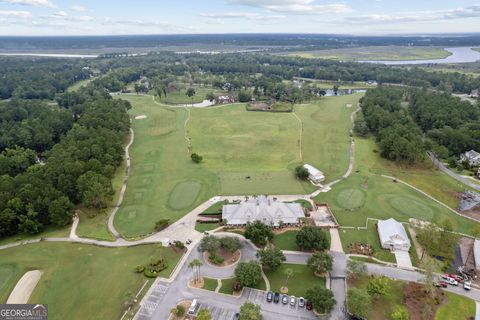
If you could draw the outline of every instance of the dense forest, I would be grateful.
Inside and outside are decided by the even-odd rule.
[[[116,168],[122,161],[123,150],[122,146],[129,128],[129,119],[126,112],[130,107],[128,102],[121,100],[114,100],[106,93],[104,88],[92,84],[75,93],[76,99],[67,99],[70,93],[57,95],[58,100],[64,102],[59,106],[34,99],[27,100],[16,97],[0,104],[0,238],[18,233],[38,233],[49,225],[62,226],[70,223],[76,205],[81,204],[87,207],[98,208],[105,207],[113,193],[111,181]]]
[[[423,159],[426,150],[434,151],[440,158],[457,157],[462,153],[472,149],[480,150],[480,107],[448,94],[416,89],[403,89],[387,87],[381,87],[368,91],[361,101],[362,116],[355,121],[355,130],[359,135],[364,135],[370,132],[376,135],[381,155],[386,158],[392,160],[413,163]]]

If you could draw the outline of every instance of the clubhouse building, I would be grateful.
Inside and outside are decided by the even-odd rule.
[[[274,227],[278,227],[282,225],[295,225],[299,223],[301,218],[305,217],[304,211],[301,205],[297,203],[286,203],[279,201],[272,197],[262,196],[256,196],[248,199],[238,204],[228,204],[223,206],[222,211],[222,219],[227,226],[244,226],[249,222],[260,221],[266,224]]]

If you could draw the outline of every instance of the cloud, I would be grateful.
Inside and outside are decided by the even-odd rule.
[[[314,0],[230,0],[229,2],[232,4],[242,5],[266,9],[270,11],[276,12],[296,14],[313,14],[336,13],[343,13],[353,11],[350,7],[344,4],[316,4]]]
[[[27,19],[32,17],[32,15],[30,12],[26,11],[0,10],[0,16],[4,17],[19,18],[23,19]]]
[[[84,7],[79,5],[74,5],[69,8],[72,10],[78,12],[84,12],[88,10]]]
[[[85,22],[93,21],[94,19],[93,17],[89,16],[81,16],[75,19],[79,19],[77,20]]]
[[[262,15],[257,13],[243,12],[224,12],[222,13],[201,13],[200,16],[208,18],[217,19],[243,19],[263,21],[272,20],[276,20],[285,19],[286,17],[282,15]]]
[[[461,19],[468,18],[480,18],[480,5],[476,5],[467,7],[448,10],[429,11],[409,12],[390,14],[375,14],[353,17],[349,17],[347,21],[358,24],[378,24],[391,23],[424,22],[430,22]],[[345,21],[340,22],[344,23]]]
[[[115,25],[130,26],[151,27],[155,27],[167,30],[180,31],[192,30],[193,28],[189,26],[179,25],[173,24],[166,22],[136,20],[118,19],[114,19],[107,16],[101,23],[105,25]]]
[[[29,6],[39,6],[51,8],[55,8],[57,6],[48,0],[0,0],[0,2],[12,4],[15,4]]]

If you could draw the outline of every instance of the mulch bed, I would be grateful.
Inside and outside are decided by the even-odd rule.
[[[373,255],[374,251],[371,245],[362,243],[355,243],[357,242],[349,244],[348,249],[349,253],[352,254],[357,254],[366,255],[370,256]]]
[[[441,304],[446,303],[447,299],[443,291],[437,288],[434,289],[433,301],[431,305],[430,312],[425,313],[426,308],[424,307],[428,304],[429,298],[428,293],[424,290],[424,285],[419,283],[410,282],[404,286],[404,293],[403,291],[404,303],[409,311],[410,315],[410,320],[419,320],[434,319],[437,310]]]
[[[240,259],[241,255],[241,254],[240,250],[238,250],[233,253],[231,253],[226,250],[222,248],[220,248],[217,253],[217,255],[221,256],[224,258],[224,262],[221,264],[215,264],[211,261],[209,259],[210,254],[207,252],[204,253],[204,256],[205,260],[212,264],[216,266],[221,267],[229,266],[234,264]]]

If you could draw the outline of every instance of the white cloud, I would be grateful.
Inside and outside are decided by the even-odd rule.
[[[350,7],[344,4],[318,4],[313,0],[230,0],[229,3],[234,4],[243,5],[266,9],[270,11],[295,14],[312,14],[335,13],[343,13],[353,11]]]
[[[372,24],[395,23],[418,22],[429,22],[460,19],[467,18],[480,18],[480,5],[466,7],[449,10],[407,12],[392,14],[375,14],[353,17],[349,17],[347,21],[359,24]]]
[[[133,26],[146,27],[154,27],[166,30],[175,31],[181,31],[192,30],[193,28],[189,26],[172,24],[167,22],[148,21],[138,20],[116,19],[111,18],[107,16],[101,23],[105,25]]]
[[[39,6],[51,8],[55,8],[57,6],[48,0],[0,0],[0,2],[4,2],[5,3],[22,5],[29,6]]]
[[[84,12],[88,10],[84,7],[79,5],[74,5],[69,8],[72,10],[78,12]]]
[[[243,12],[225,12],[221,13],[201,13],[200,16],[208,18],[217,19],[239,19],[258,20],[262,21],[273,20],[278,20],[286,18],[285,16],[281,15],[262,15],[257,13]]]
[[[89,16],[81,16],[77,18],[80,21],[86,22],[91,21],[95,20],[94,19],[93,17]]]
[[[0,10],[0,16],[6,17],[19,18],[23,19],[27,19],[32,17],[32,15],[30,12],[26,11],[22,11],[4,10]]]

